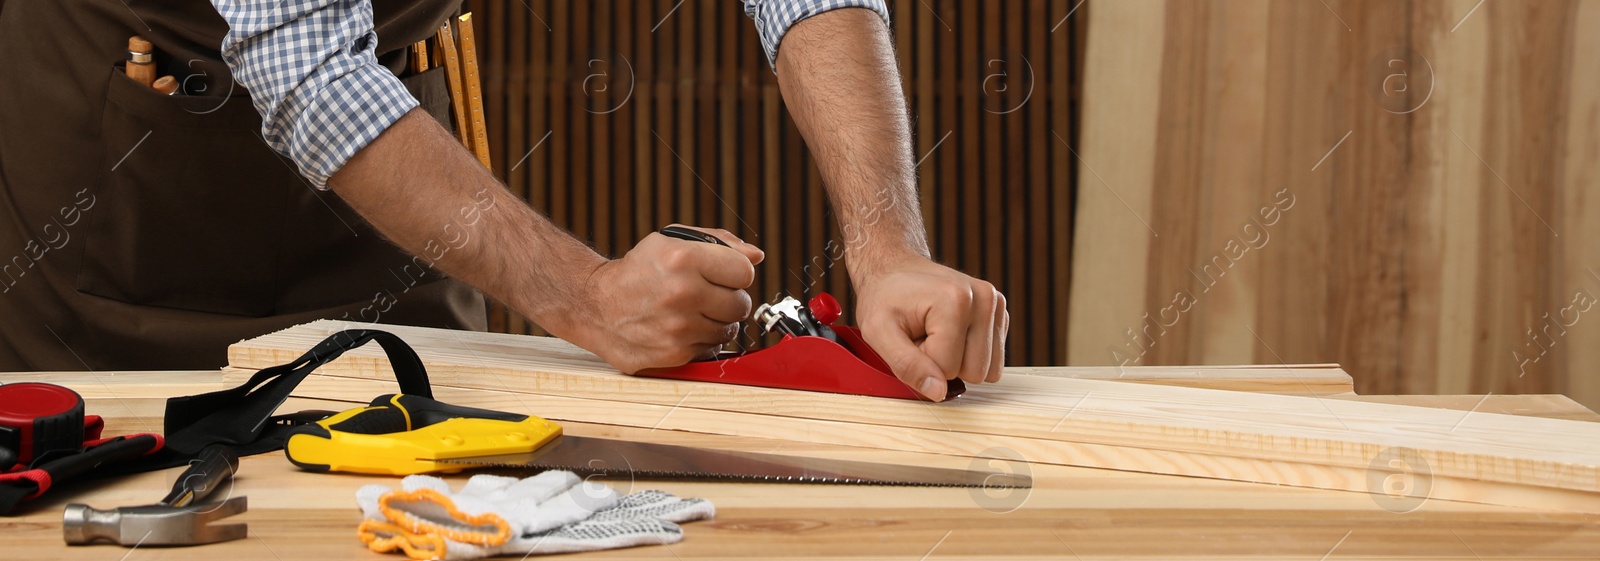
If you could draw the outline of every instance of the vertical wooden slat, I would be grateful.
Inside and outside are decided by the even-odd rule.
[[[591,135],[588,154],[592,154],[587,163],[593,185],[607,187],[584,189],[590,194],[583,212],[589,223],[590,237],[598,251],[605,255],[612,255],[614,251],[611,224],[614,210],[611,206],[612,165],[608,156],[612,154],[610,147],[609,115],[600,113],[609,110],[612,99],[612,87],[619,79],[621,63],[611,53],[611,1],[597,0],[584,3],[593,9],[590,26],[593,38],[589,43],[589,54],[582,56],[585,77],[603,73],[595,79],[604,81],[601,86],[592,81],[586,89],[588,107],[584,113],[575,114],[584,119]]]
[[[927,9],[928,25],[937,47],[935,75],[937,91],[935,98],[938,114],[936,121],[935,136],[925,149],[916,155],[922,166],[937,170],[938,214],[934,222],[938,227],[934,229],[936,259],[958,267],[962,266],[959,242],[963,229],[959,227],[963,220],[959,196],[963,183],[959,173],[961,158],[950,153],[959,153],[960,140],[958,114],[959,95],[957,81],[959,64],[958,59],[958,38],[940,13],[953,14],[956,0],[940,0]],[[950,151],[941,155],[940,150]]]
[[[1077,36],[1078,25],[1086,16],[1086,11],[1071,11],[1073,7],[1061,2],[1051,2],[1046,21],[1050,21],[1050,63],[1039,81],[1050,86],[1050,95],[1042,100],[1050,104],[1050,132],[1045,138],[1049,149],[1043,149],[1057,165],[1051,166],[1050,173],[1036,179],[1048,182],[1048,212],[1051,218],[1048,234],[1050,238],[1050,280],[1054,287],[1046,292],[1035,292],[1029,296],[1048,300],[1051,320],[1050,328],[1039,330],[1048,332],[1049,348],[1067,348],[1070,324],[1067,320],[1067,309],[1072,291],[1070,268],[1072,264],[1072,245],[1069,241],[1075,219],[1072,215],[1072,201],[1076,200],[1070,170],[1078,163],[1066,145],[1078,143],[1077,128],[1071,118],[1077,111],[1077,102],[1069,92],[1082,85],[1073,63],[1078,50],[1070,47]],[[1030,324],[1017,312],[1011,312],[1014,332],[1024,329],[1038,329],[1037,324]],[[1051,358],[1066,358],[1066,353],[1051,353]],[[1027,306],[1025,302],[1012,310],[1019,310]]]
[[[670,147],[676,137],[673,125],[677,70],[677,59],[674,48],[679,27],[672,19],[682,15],[676,14],[668,15],[675,3],[671,0],[657,0],[655,4],[658,23],[654,23],[654,63],[658,71],[657,81],[653,85],[656,92],[655,118],[652,130],[652,145],[655,155],[656,190],[654,210],[655,224],[662,226],[678,221],[680,215],[677,211],[678,200],[676,179],[680,166]]]
[[[768,151],[763,86],[758,80],[739,79],[742,151],[747,155],[742,160],[740,179],[749,196],[743,206],[744,214],[751,222],[751,233],[766,253],[765,260],[758,269],[757,285],[759,290],[751,294],[754,300],[764,302],[771,301],[779,290],[778,285],[781,278],[780,259],[777,253],[778,240],[771,235],[768,208],[772,195],[767,188],[766,176],[769,160],[766,156]],[[759,76],[768,66],[763,52],[747,49],[741,49],[739,60],[739,72],[741,76]],[[746,33],[744,40],[747,45],[753,33]],[[760,157],[748,157],[753,153]]]
[[[741,34],[737,32],[747,24],[740,10],[723,10],[718,21],[722,29],[716,42],[707,42],[718,46],[709,61],[713,66],[709,79],[716,98],[706,116],[715,116],[717,173],[726,204],[718,209],[719,222],[746,241],[758,242],[753,233],[746,231],[743,215],[739,211],[744,195],[752,188],[738,180],[741,149],[738,132],[738,58]]]
[[[590,104],[590,98],[585,90],[586,86],[592,86],[593,82],[585,83],[595,71],[588,63],[594,48],[593,2],[574,2],[569,5],[572,12],[572,46],[567,57],[559,62],[569,68],[571,79],[567,89],[572,97],[568,118],[571,127],[570,146],[572,177],[567,196],[571,206],[568,210],[567,225],[575,233],[591,241],[595,241],[595,231],[589,211],[596,190],[588,187],[594,185],[593,169],[590,156],[596,138],[592,115],[586,111]]]
[[[551,42],[549,62],[551,70],[550,95],[550,119],[554,133],[549,141],[551,167],[549,176],[550,200],[547,212],[554,223],[570,228],[570,199],[573,193],[575,180],[570,173],[569,156],[575,136],[569,104],[569,80],[573,25],[570,11],[574,3],[557,0],[552,2],[550,19],[553,35]]]
[[[721,19],[715,11],[707,11],[699,16],[700,34],[705,36],[697,39],[692,50],[695,62],[692,78],[694,118],[685,128],[695,131],[694,140],[696,157],[690,161],[699,176],[696,182],[697,202],[696,214],[698,223],[734,229],[721,221],[725,186],[718,172],[716,141],[715,80],[716,42],[712,39],[720,35],[719,23]]]
[[[896,4],[896,27],[902,31],[895,35],[903,41],[897,46],[902,53],[913,52],[910,80],[914,80],[914,87],[907,87],[913,101],[907,105],[913,112],[913,158],[919,158],[937,141],[942,132],[936,126],[936,105],[934,79],[933,19],[931,13],[907,0],[902,0]],[[931,223],[935,220],[939,187],[937,167],[920,167],[916,170],[920,204],[924,219]],[[938,255],[939,248],[937,235],[929,235],[929,241],[932,250]]]
[[[767,294],[775,296],[786,281],[782,276],[782,263],[786,263],[789,256],[785,251],[782,233],[782,209],[781,155],[779,141],[781,128],[779,115],[780,111],[779,93],[775,85],[765,85],[757,91],[762,125],[762,164],[763,210],[762,217],[763,237],[768,241],[766,258],[773,263],[767,270]]]
[[[676,176],[677,202],[675,216],[691,224],[699,224],[696,201],[703,189],[692,167],[696,157],[694,119],[694,94],[695,44],[698,39],[698,9],[704,3],[694,2],[683,2],[668,21],[678,32],[676,43],[671,46],[676,57],[674,76],[676,85],[673,102],[674,128],[675,135],[666,137],[676,153],[672,165]]]
[[[635,10],[633,26],[634,48],[629,52],[634,64],[636,79],[634,94],[631,144],[633,145],[636,174],[634,181],[635,222],[631,239],[636,241],[643,238],[655,225],[654,216],[654,194],[656,190],[653,157],[657,149],[656,141],[652,132],[652,119],[655,107],[655,78],[656,66],[653,59],[654,45],[651,30],[654,25],[654,13],[650,2],[631,2]]]
[[[1018,187],[1019,195],[1012,206],[1016,210],[1012,216],[1026,216],[1026,221],[1015,220],[1008,225],[1019,239],[1018,244],[1027,248],[1022,252],[1009,254],[1008,258],[1020,261],[1013,269],[1015,276],[1013,288],[1005,294],[1029,297],[1010,305],[1011,309],[1031,308],[1044,311],[1036,320],[1035,328],[1010,334],[1012,338],[1025,342],[1025,346],[1013,346],[1017,355],[1024,357],[1048,355],[1051,341],[1053,302],[1049,283],[1051,272],[1052,238],[1044,225],[1050,224],[1050,191],[1052,186],[1048,158],[1031,158],[1026,161],[1026,171]],[[1048,90],[1051,86],[1044,81],[1053,58],[1065,56],[1066,52],[1053,52],[1049,49],[1047,24],[1053,24],[1046,0],[1030,0],[1022,17],[1029,23],[1024,28],[1027,34],[1026,47],[1018,50],[1019,55],[1028,57],[1030,94]],[[1053,141],[1048,132],[1051,110],[1060,110],[1046,94],[1036,100],[1030,95],[1015,124],[1024,129],[1025,139],[1017,148],[1018,154],[1037,149],[1049,153]]]
[[[612,3],[610,16],[602,23],[609,27],[612,40],[608,48],[607,55],[611,62],[612,78],[607,89],[608,102],[602,109],[609,140],[596,159],[598,165],[607,166],[613,169],[612,179],[604,188],[611,200],[605,205],[597,204],[595,208],[596,221],[606,218],[612,238],[608,255],[620,256],[639,239],[634,227],[633,145],[630,141],[632,134],[633,96],[637,83],[637,76],[631,62],[633,47],[634,2],[625,0]]]
[[[961,173],[960,214],[963,221],[958,258],[966,269],[982,276],[991,276],[986,269],[988,257],[981,247],[984,237],[992,232],[985,213],[986,193],[992,190],[983,187],[987,182],[984,176],[986,161],[994,157],[992,150],[987,150],[984,144],[983,112],[981,103],[983,83],[986,73],[981,57],[987,47],[984,43],[986,33],[981,25],[983,9],[996,7],[994,3],[975,0],[963,0],[951,22],[960,37],[958,45],[959,52],[980,54],[980,61],[962,56],[957,65],[958,72],[959,128],[949,141],[954,144],[946,148],[960,148]]]
[[[486,94],[492,99],[490,121],[490,145],[501,149],[494,161],[500,177],[504,178],[512,192],[525,199],[530,199],[529,183],[526,174],[511,170],[512,166],[527,165],[520,159],[529,147],[528,117],[530,104],[528,96],[529,52],[527,45],[531,15],[511,6],[499,5],[498,17],[486,17],[482,20],[485,25],[503,29],[504,33],[486,31],[496,50],[490,53],[490,59],[500,65],[491,68],[486,72],[491,75],[506,75],[500,82],[506,89],[506,95],[502,98],[493,86]],[[527,333],[529,328],[527,320],[519,314],[507,311],[508,319],[506,331],[512,333]],[[497,115],[505,115],[503,124]]]

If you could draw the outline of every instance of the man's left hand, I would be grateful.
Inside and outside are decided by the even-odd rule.
[[[943,401],[949,379],[960,378],[968,383],[995,382],[1000,379],[1010,318],[1004,295],[990,283],[970,276],[917,255],[903,259],[899,263],[857,280],[857,319],[865,339],[884,359],[899,379],[933,401]]]

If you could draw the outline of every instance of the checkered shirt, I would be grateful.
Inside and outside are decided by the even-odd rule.
[[[212,0],[231,30],[222,42],[221,54],[236,80],[250,92],[255,109],[263,116],[262,136],[271,148],[291,159],[318,189],[327,189],[327,180],[359,151],[418,103],[393,73],[378,63],[374,50],[377,44],[370,0]],[[770,65],[775,65],[776,54],[784,34],[796,22],[827,11],[847,7],[873,8],[887,23],[889,16],[884,0],[742,0],[747,14],[754,20]]]

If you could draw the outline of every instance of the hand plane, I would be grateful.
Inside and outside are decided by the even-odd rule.
[[[640,371],[640,376],[905,399],[926,400],[920,393],[897,378],[886,363],[864,339],[857,328],[833,324],[843,313],[837,300],[826,292],[820,292],[804,305],[791,296],[784,296],[776,302],[762,305],[755,310],[752,319],[761,329],[763,335],[775,331],[784,334],[779,342],[766,348],[742,352],[723,352],[712,360],[691,362],[681,366]],[[660,232],[674,238],[727,245],[717,238],[688,228],[668,227]],[[964,393],[965,385],[959,378],[948,381],[947,401]]]

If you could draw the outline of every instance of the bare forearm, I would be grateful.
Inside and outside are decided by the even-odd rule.
[[[606,260],[512,195],[425,112],[414,109],[346,163],[329,181],[329,186],[392,242],[450,276],[474,286],[538,322],[553,333],[565,336],[571,315],[590,305],[583,291],[588,276]]]
[[[970,383],[999,381],[1009,320],[1004,296],[990,284],[931,261],[916,192],[906,108],[887,28],[875,12],[862,9],[837,9],[806,19],[787,30],[776,58],[779,83],[785,100],[818,163],[845,236],[846,260],[859,300],[856,316],[866,342],[877,350],[903,382],[934,401],[945,399],[948,380],[959,377]]]
[[[839,213],[849,271],[858,279],[909,256],[929,257],[916,191],[905,102],[889,36],[882,19],[866,9],[839,9],[808,18],[787,31],[777,59],[777,74],[783,97],[822,173],[834,210]]]

